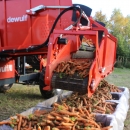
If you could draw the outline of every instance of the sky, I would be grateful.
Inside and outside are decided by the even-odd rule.
[[[91,16],[95,16],[94,15],[96,11],[100,11],[101,10],[103,14],[106,14],[107,18],[110,18],[111,15],[113,10],[115,9],[113,8],[120,9],[123,15],[123,16],[127,17],[125,16],[130,15],[130,0],[72,0],[72,2],[77,4],[77,3],[85,5],[91,8],[92,9],[92,13]]]

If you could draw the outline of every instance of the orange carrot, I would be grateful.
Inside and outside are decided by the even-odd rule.
[[[78,122],[76,121],[74,125],[73,126],[72,130],[75,130],[75,126],[76,126]]]
[[[39,125],[37,130],[41,130],[41,127]]]
[[[56,111],[54,111],[50,112],[51,115],[56,116],[60,116],[60,114],[55,112]]]
[[[61,130],[55,127],[53,127],[52,130]]]
[[[1,123],[0,121],[0,125],[5,125],[3,124],[7,125],[5,124],[11,124],[11,122],[9,121],[2,121]]]
[[[22,116],[23,115],[19,115],[19,121],[18,126],[18,130],[22,129],[21,128]]]
[[[22,127],[26,126],[27,122],[27,120],[25,118],[23,125],[22,123]]]
[[[73,126],[75,124],[71,123],[65,123],[63,122],[59,125],[68,126]]]
[[[78,112],[73,113],[68,111],[62,110],[60,110],[59,113],[72,116],[80,116],[78,114],[80,113]]]
[[[69,126],[60,126],[62,125],[58,126],[55,128],[64,129],[71,129],[73,127]]]
[[[49,114],[47,115],[47,119],[53,120],[54,118],[55,120],[55,117]]]

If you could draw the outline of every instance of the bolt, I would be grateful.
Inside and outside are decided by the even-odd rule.
[[[106,69],[104,66],[101,71],[103,72],[101,73],[104,73]]]
[[[29,11],[31,10],[26,10],[27,13],[31,12]]]
[[[32,14],[35,14],[34,10],[33,12],[32,10]]]
[[[101,67],[99,71],[101,72],[99,73],[104,73],[106,69],[107,68],[103,67],[102,68]]]
[[[95,85],[95,81],[96,80],[92,79],[90,87],[91,87],[91,90],[94,90]]]

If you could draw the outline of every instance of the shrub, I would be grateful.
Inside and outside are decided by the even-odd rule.
[[[130,61],[126,63],[125,62],[124,67],[129,68],[130,68]]]
[[[124,69],[123,68],[123,63],[119,61],[116,61],[114,68],[115,67]]]

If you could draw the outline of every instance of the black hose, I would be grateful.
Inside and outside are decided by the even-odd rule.
[[[49,41],[49,38],[55,27],[58,21],[62,15],[68,11],[72,10],[76,10],[79,11],[80,15],[78,19],[72,24],[74,26],[78,23],[82,16],[82,9],[81,9],[78,7],[71,6],[71,7],[65,9],[59,14],[54,23],[48,36],[45,42],[40,45],[36,46],[32,46],[28,48],[24,49],[17,50],[11,49],[13,50],[6,50],[2,52],[0,52],[0,54],[4,55],[2,54],[5,53],[3,54],[7,53],[17,53],[26,52],[35,51],[36,50],[47,46]]]

